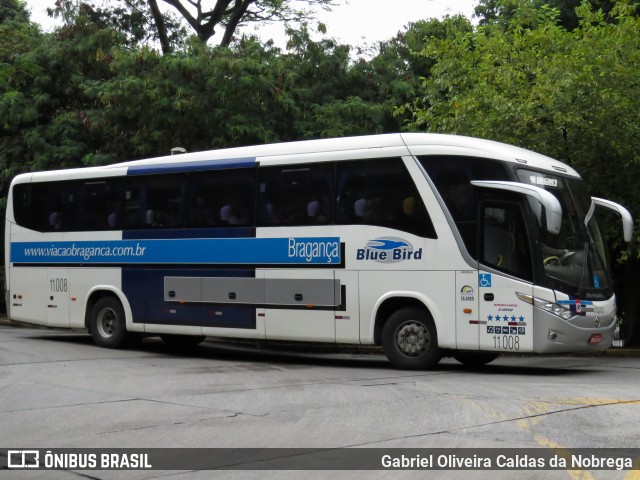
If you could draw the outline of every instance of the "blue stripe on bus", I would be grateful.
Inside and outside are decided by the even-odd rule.
[[[585,305],[593,305],[593,301],[574,299],[570,300],[559,300],[556,302],[560,305],[565,305],[574,306],[578,304]]]
[[[255,157],[242,158],[225,160],[211,160],[184,162],[180,162],[164,164],[145,165],[133,166],[127,168],[127,175],[142,175],[164,173],[182,172],[200,170],[210,170],[234,168],[248,168],[257,166]]]
[[[236,238],[139,239],[123,240],[83,241],[11,242],[11,262],[19,264],[83,265],[167,265],[171,264],[198,265],[237,265],[258,266],[281,265],[340,265],[342,261],[342,251],[339,237],[301,237],[263,238]]]

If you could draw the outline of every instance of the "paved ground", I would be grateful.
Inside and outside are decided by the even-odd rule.
[[[0,321],[0,437],[4,448],[223,447],[317,447],[422,448],[451,447],[534,448],[639,447],[638,422],[640,415],[640,359],[636,356],[560,357],[502,357],[482,371],[468,371],[451,359],[444,359],[437,369],[425,373],[393,370],[382,354],[314,349],[270,349],[207,342],[189,353],[170,352],[159,339],[149,338],[136,350],[121,351],[96,348],[87,334],[31,328],[18,328]],[[335,478],[336,472],[276,472],[272,471],[200,472],[39,471],[35,472],[0,472],[2,478],[102,478],[300,478]],[[547,472],[393,472],[393,478],[525,478],[636,479],[638,472],[583,471]],[[390,472],[339,472],[340,478],[389,478]]]

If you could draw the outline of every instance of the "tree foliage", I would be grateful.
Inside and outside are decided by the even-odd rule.
[[[286,22],[306,20],[312,11],[308,8],[301,8],[296,6],[296,2],[291,0],[161,0],[166,4],[171,5],[189,24],[203,43],[207,43],[216,33],[216,28],[221,27],[224,32],[220,45],[229,46],[236,32],[237,28],[241,25],[253,22],[266,22],[273,21]],[[317,6],[325,8],[332,4],[332,0],[307,0],[303,3],[309,7]],[[150,4],[157,0],[149,0]]]
[[[475,9],[475,16],[479,18],[480,25],[496,22],[506,24],[516,16],[521,17],[522,9],[522,3],[518,0],[504,1],[506,0],[480,0]],[[535,9],[545,6],[558,10],[557,22],[562,26],[568,30],[573,30],[579,26],[579,16],[576,10],[582,4],[584,0],[533,0],[528,2]],[[587,0],[584,4],[584,6],[594,12],[602,11],[605,15],[609,15],[618,2],[617,0]],[[640,0],[627,0],[628,4],[635,8],[628,10],[628,14],[640,15]]]
[[[162,13],[158,10],[156,0],[119,0],[111,1],[106,5],[97,1],[57,0],[54,8],[47,9],[49,15],[62,20],[65,28],[70,28],[81,19],[87,20],[101,29],[110,29],[116,31],[120,36],[120,45],[133,49],[142,47],[157,42],[161,45],[163,52],[170,53],[183,47],[187,37],[187,31],[179,17],[168,13]]]
[[[6,180],[23,171],[97,164],[164,154],[177,144],[194,150],[269,142],[383,131],[383,118],[393,122],[390,106],[383,107],[372,96],[376,90],[367,86],[373,82],[350,61],[350,48],[330,40],[313,41],[306,26],[290,32],[290,50],[285,53],[269,44],[263,44],[251,37],[244,37],[229,47],[210,47],[193,38],[176,54],[164,55],[147,46],[137,47],[121,29],[109,23],[91,7],[86,6],[72,14],[62,27],[52,34],[43,34],[28,23],[6,27],[6,41],[0,47],[0,61],[7,66],[0,73],[0,116],[3,120],[0,160]]]
[[[96,52],[110,49],[115,37],[112,31],[98,29],[94,24],[81,21],[76,25],[74,32],[64,27],[54,35],[43,35],[37,26],[23,18],[19,21],[3,22],[0,26],[0,158],[2,181],[2,193],[6,192],[7,183],[16,174],[24,171],[77,165],[79,159],[88,149],[99,148],[83,126],[85,121],[84,108],[88,100],[82,89],[82,82],[88,79],[101,78],[109,74],[108,66],[95,62]],[[83,41],[69,42],[70,35]]]
[[[20,0],[3,0],[0,4],[0,24],[3,24],[13,22],[25,23],[29,21],[29,13],[26,7],[26,4]]]
[[[139,45],[151,39],[157,40],[165,54],[171,53],[183,44],[186,38],[186,28],[190,29],[195,37],[205,44],[221,30],[223,34],[218,45],[229,46],[238,35],[239,27],[251,24],[270,22],[307,22],[316,8],[329,9],[333,4],[333,0],[306,0],[302,2],[295,0],[114,0],[106,6],[97,0],[57,0],[55,8],[48,9],[50,15],[60,17],[67,23],[73,23],[79,14],[92,16],[92,20],[124,33],[130,43]],[[168,13],[161,8],[162,5],[171,7]]]
[[[464,31],[471,34],[472,28],[470,22],[462,16],[454,16],[442,22],[436,19],[422,20],[410,23],[392,39],[378,44],[376,54],[369,61],[362,58],[353,66],[367,82],[360,87],[361,95],[367,100],[380,103],[387,113],[393,112],[394,107],[413,101],[418,94],[421,78],[428,78],[434,63],[433,59],[418,54],[432,42],[450,36],[452,31]],[[408,117],[396,113],[395,117],[387,115],[383,118],[383,130],[396,132]]]

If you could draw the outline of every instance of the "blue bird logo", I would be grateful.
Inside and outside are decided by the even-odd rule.
[[[411,246],[405,241],[389,239],[377,239],[375,240],[371,240],[367,243],[367,247],[379,250],[392,250],[400,248],[408,248]]]

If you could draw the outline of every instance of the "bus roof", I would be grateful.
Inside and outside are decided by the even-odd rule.
[[[475,156],[525,164],[529,167],[579,177],[576,171],[562,162],[526,149],[494,141],[456,135],[423,133],[396,133],[279,143],[195,152],[130,161],[99,167],[90,167],[19,175],[16,180],[21,181],[55,179],[88,177],[102,175],[108,176],[125,174],[132,167],[139,169],[161,165],[175,165],[178,169],[181,164],[195,164],[202,162],[228,161],[242,159],[247,160],[264,159],[294,155],[306,155],[317,153],[345,152],[354,150],[382,149],[397,150],[401,148],[412,154],[441,154]]]

